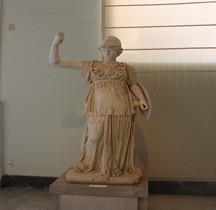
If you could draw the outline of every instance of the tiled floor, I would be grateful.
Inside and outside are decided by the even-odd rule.
[[[0,210],[52,210],[52,197],[49,193],[47,189],[43,189],[21,188],[0,188]],[[180,195],[170,195],[150,194],[148,204],[148,210],[216,210],[216,196],[202,196]]]
[[[149,210],[216,210],[216,196],[202,196],[184,195],[150,195],[149,198]]]
[[[0,188],[0,210],[52,210],[52,198],[47,189],[42,189],[22,188]]]

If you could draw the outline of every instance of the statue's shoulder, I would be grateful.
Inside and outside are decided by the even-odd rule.
[[[126,63],[124,63],[125,65],[126,71],[127,69],[128,74],[132,74],[136,73],[136,72],[135,68],[131,65]]]
[[[92,60],[91,63],[91,65],[95,65],[96,66],[101,65],[101,61],[97,60]]]

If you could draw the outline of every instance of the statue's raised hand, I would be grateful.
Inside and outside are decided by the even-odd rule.
[[[58,32],[57,32],[53,41],[53,44],[59,45],[60,44],[64,41],[64,32],[60,31]]]

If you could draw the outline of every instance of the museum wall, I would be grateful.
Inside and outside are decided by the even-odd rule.
[[[2,124],[3,124],[2,121],[3,116],[2,115],[2,103],[0,103],[0,183],[1,185],[1,180],[2,176],[4,173],[4,168],[3,153],[3,132],[2,127],[3,129]]]
[[[61,47],[61,54],[64,59],[84,60],[100,58],[97,48],[101,39],[101,0],[62,0],[61,4],[56,0],[38,1],[12,0],[3,0],[2,52],[1,63],[1,98],[4,108],[4,164],[5,174],[11,175],[42,176],[59,176],[67,169],[75,164],[79,157],[82,132],[84,124],[84,120],[82,116],[84,100],[88,86],[77,71],[65,69],[55,69],[47,64],[48,55],[53,36],[59,30],[65,31],[65,41]],[[215,97],[216,63],[212,59],[215,54],[215,50],[207,49],[199,53],[199,62],[196,63],[196,56],[192,56],[191,63],[189,57],[195,50],[188,51],[183,49],[178,51],[166,51],[161,57],[156,53],[163,52],[147,50],[144,55],[150,62],[137,63],[130,60],[138,72],[138,80],[143,83],[151,95],[153,104],[153,111],[151,121],[145,121],[139,114],[136,121],[136,156],[144,165],[151,179],[216,180],[216,168],[215,164],[216,156],[214,149],[216,145],[216,132],[215,128],[216,120],[216,102]],[[118,59],[124,61],[131,57],[128,50],[123,56]],[[210,57],[202,56],[204,51],[212,53]],[[13,161],[13,167],[7,167],[7,160]],[[184,63],[183,56],[187,57],[188,63]],[[156,38],[160,37],[160,32],[158,28]],[[179,57],[183,59],[177,63]],[[174,59],[176,63],[170,63]]]
[[[104,35],[108,35],[112,34],[118,36],[121,40],[123,44],[124,52],[119,58],[122,62],[126,61],[135,67],[138,73],[138,79],[143,82],[150,94],[153,102],[153,113],[150,121],[145,121],[139,117],[137,121],[137,152],[139,159],[141,159],[149,173],[150,179],[170,179],[203,180],[208,179],[214,180],[216,177],[215,159],[216,133],[215,129],[216,121],[215,109],[216,105],[216,97],[214,97],[216,69],[216,27],[216,12],[216,1],[174,0],[103,0],[104,11],[103,22]]]
[[[78,160],[81,142],[82,130],[84,122],[82,117],[83,107],[83,103],[88,85],[78,71],[62,69],[56,69],[48,65],[48,56],[50,47],[55,34],[57,31],[61,30],[65,32],[65,43],[62,45],[61,54],[64,59],[87,60],[92,58],[98,59],[100,55],[97,49],[101,39],[101,5],[99,0],[63,0],[60,2],[56,0],[33,0],[29,1],[23,0],[3,0],[2,52],[1,65],[1,98],[4,108],[4,150],[5,174],[12,175],[49,176],[58,176],[71,166]],[[11,160],[15,163],[13,167],[7,167],[7,160]]]
[[[2,105],[0,100],[0,185],[1,183],[1,179],[4,172],[3,171],[4,167],[3,154],[3,134],[2,130],[3,126],[2,119]],[[1,18],[2,12],[2,0],[0,0],[0,16]],[[0,18],[0,27],[1,29],[1,25],[2,19]],[[0,79],[1,77],[1,65],[0,67]],[[0,91],[1,89],[1,78],[0,80]],[[0,51],[0,61],[1,59],[1,49]],[[1,40],[0,42],[0,50],[1,48]],[[0,34],[0,41],[1,39],[1,32]]]
[[[149,91],[152,98],[153,108],[152,117],[150,121],[145,121],[140,115],[137,121],[136,139],[137,155],[145,165],[151,179],[161,179],[170,180],[174,179],[191,180],[216,180],[216,169],[215,165],[216,155],[215,151],[216,145],[216,131],[215,127],[216,123],[216,99],[215,95],[216,85],[216,71],[206,65],[202,66],[191,65],[187,64],[187,71],[183,71],[184,67],[180,65],[167,66],[167,70],[172,69],[172,71],[161,71],[160,66],[154,65],[151,66],[151,71],[139,72],[139,79],[146,87]],[[149,65],[145,68],[150,70]]]

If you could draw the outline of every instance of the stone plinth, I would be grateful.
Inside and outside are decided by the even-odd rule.
[[[53,197],[53,209],[56,210],[111,210],[147,210],[148,188],[148,179],[142,179],[139,184],[133,185],[97,185],[79,184],[66,182],[65,175],[64,173],[62,176],[57,179],[54,183],[50,185],[49,190]]]

